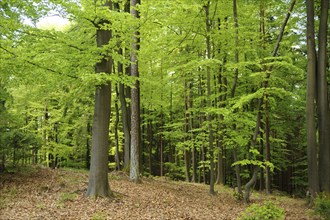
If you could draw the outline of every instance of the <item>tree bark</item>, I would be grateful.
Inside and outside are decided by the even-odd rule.
[[[209,143],[210,163],[210,187],[209,192],[211,195],[215,194],[214,187],[215,182],[214,171],[214,150],[213,141],[214,141],[212,125],[212,115],[208,111],[207,116],[208,127],[209,137]],[[208,1],[206,5],[204,7],[205,12],[206,36],[206,57],[207,59],[211,59],[211,46],[210,35],[211,23],[209,15],[210,1]],[[212,107],[211,95],[211,70],[209,66],[207,66],[207,103],[208,107]]]
[[[233,0],[233,13],[234,17],[235,31],[235,63],[238,64],[239,62],[239,56],[238,45],[239,39],[238,34],[238,27],[237,10],[237,4],[236,0]],[[231,97],[234,97],[237,85],[238,77],[238,68],[236,67],[234,71],[235,71],[233,84],[231,92]]]
[[[327,40],[328,16],[329,0],[321,0],[321,12],[318,37],[319,44],[318,48],[317,69],[317,102],[318,112],[319,142],[319,167],[320,187],[322,191],[330,192],[330,130],[329,125],[330,121],[329,108],[328,96],[327,73]]]
[[[251,202],[250,201],[250,197],[252,185],[253,186],[257,180],[258,169],[259,169],[256,165],[254,168],[252,177],[249,181],[245,186],[244,196],[243,199],[245,203]]]
[[[269,162],[270,162],[271,157],[270,150],[270,128],[269,109],[269,105],[268,94],[266,94],[265,97],[265,135],[266,153],[266,161]],[[271,178],[270,167],[268,166],[266,166],[266,181],[265,185],[266,189],[266,194],[271,194]]]
[[[131,147],[130,170],[130,180],[134,182],[140,182],[140,176],[139,178],[140,168],[140,136],[141,132],[140,123],[140,87],[138,66],[138,62],[137,53],[139,49],[139,33],[136,26],[136,29],[132,38],[131,51],[131,76],[135,77],[136,79],[134,86],[131,90]],[[133,17],[137,19],[139,18],[139,14],[135,7],[141,2],[138,0],[131,0],[131,10],[130,12]]]
[[[185,123],[184,128],[185,136],[184,140],[185,142],[188,141],[189,137],[188,132],[189,134],[189,115],[188,110],[189,112],[189,96],[188,85],[187,80],[184,80],[184,89],[185,87],[184,98],[185,116]],[[190,180],[190,146],[184,146],[184,155],[185,169],[185,173],[186,181],[189,182]]]
[[[238,43],[239,42],[238,35],[238,28],[237,9],[237,4],[236,0],[233,0],[233,11],[235,27],[235,63],[238,64],[239,62]],[[243,195],[241,180],[240,173],[241,173],[239,165],[235,165],[235,171],[237,183],[237,192],[241,195]],[[233,84],[231,92],[231,98],[234,98],[237,85],[238,78],[238,74],[239,72],[237,66],[235,69],[235,72]],[[234,162],[238,161],[237,150],[234,146],[233,151]],[[234,127],[235,129],[235,124]]]
[[[128,95],[125,95],[125,87],[123,83],[119,83],[119,93],[120,107],[122,115],[122,122],[124,137],[124,162],[123,167],[126,168],[129,166],[130,152],[130,142],[131,138],[130,133],[130,123],[129,125],[130,116],[129,111],[127,105],[126,98],[129,98]],[[118,66],[117,68],[119,76],[123,76],[124,74],[124,67],[122,62],[118,62]],[[118,2],[114,4],[114,9],[119,12],[120,12],[120,7]],[[118,54],[119,56],[123,56],[123,48],[119,48],[118,50]],[[125,9],[124,7],[125,12],[129,12],[129,0],[128,2],[128,9],[126,5],[125,4]]]
[[[114,126],[115,138],[115,154],[116,168],[118,171],[121,170],[120,160],[119,153],[119,137],[118,133],[119,115],[118,98],[119,95],[118,86],[116,86],[116,92],[115,107],[116,117]]]
[[[109,137],[109,133],[111,93],[111,86],[110,81],[101,85],[96,88],[95,96],[94,117],[92,128],[92,140],[91,161],[88,188],[85,196],[96,197],[100,196],[107,197],[111,195],[111,193],[108,181],[108,153],[109,145],[108,141]],[[102,23],[98,24],[98,28],[96,34],[97,47],[102,47],[108,44],[111,37],[111,31],[103,29],[100,26],[107,22],[103,20]],[[96,73],[111,73],[112,65],[111,59],[107,57],[103,57],[101,61],[97,63],[95,69]],[[104,6],[111,8],[111,1],[106,1]]]
[[[307,148],[308,170],[308,187],[312,198],[315,198],[317,193],[319,192],[319,178],[318,174],[317,153],[316,132],[315,113],[315,109],[316,85],[316,55],[315,44],[314,11],[314,1],[309,0],[306,1],[307,17],[307,34],[306,32],[307,40],[307,88],[306,107],[307,129]]]
[[[87,134],[86,137],[86,153],[85,157],[86,161],[86,169],[88,169],[89,171],[90,167],[90,158],[91,160],[90,151],[90,140],[89,136],[91,133],[91,128],[89,120],[89,118],[87,123],[86,130]]]

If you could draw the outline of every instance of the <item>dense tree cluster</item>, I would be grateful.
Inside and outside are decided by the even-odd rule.
[[[130,170],[131,181],[139,182],[139,175],[153,175],[166,176],[172,179],[206,183],[210,185],[210,193],[214,194],[214,184],[225,184],[237,188],[237,192],[248,202],[251,187],[271,193],[274,189],[297,195],[306,195],[307,183],[311,192],[330,191],[329,121],[328,82],[329,77],[327,32],[328,22],[328,0],[307,1],[307,6],[300,1],[200,0],[146,0],[66,1],[58,0],[36,1],[5,0],[0,2],[0,172],[7,167],[28,164],[39,164],[52,167],[91,168],[87,196],[111,195],[107,177],[108,169]],[[39,21],[46,16],[58,16],[66,19],[70,22],[64,27],[40,27]],[[320,45],[315,49],[315,39]]]

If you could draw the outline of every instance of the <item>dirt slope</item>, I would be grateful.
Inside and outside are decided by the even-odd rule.
[[[234,200],[231,189],[217,186],[218,195],[214,196],[208,195],[208,186],[201,184],[196,184],[170,181],[160,178],[144,178],[142,184],[136,184],[129,182],[127,176],[123,173],[115,173],[109,174],[110,186],[116,197],[109,199],[105,198],[91,199],[84,197],[84,193],[87,187],[88,173],[84,171],[56,170],[39,168],[19,174],[10,174],[0,175],[0,219],[98,219],[183,219],[187,220],[194,219],[236,219],[246,207],[244,204],[238,203]],[[261,202],[266,199],[272,201],[285,209],[287,219],[313,219],[308,214],[309,210],[305,206],[304,201],[283,197],[276,196],[266,197],[260,194],[254,194],[253,202]]]

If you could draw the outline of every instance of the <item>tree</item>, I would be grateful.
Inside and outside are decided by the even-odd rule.
[[[308,61],[307,66],[307,99],[306,103],[307,125],[307,139],[308,171],[308,178],[309,190],[313,199],[320,190],[323,191],[330,192],[330,131],[329,103],[328,96],[328,92],[327,73],[326,69],[327,63],[327,29],[329,1],[325,1],[321,0],[321,8],[319,28],[317,38],[319,42],[318,48],[318,52],[316,52],[315,39],[315,19],[314,21],[315,10],[314,1],[306,1],[307,17],[307,57]],[[316,122],[318,126],[318,144],[316,137],[317,137]],[[315,107],[317,110],[317,117],[315,120]],[[318,153],[317,146],[319,146],[319,151]]]
[[[210,112],[208,112],[207,115],[208,128],[209,138],[210,161],[210,194],[215,194],[214,187],[215,182],[214,177],[215,179],[214,172],[214,151],[213,142],[214,140],[213,135],[212,120],[212,116]],[[206,5],[204,7],[205,12],[206,34],[206,57],[207,59],[211,59],[211,51],[210,32],[211,24],[209,11],[210,5],[210,1],[208,1]],[[209,66],[207,66],[207,104],[209,108],[212,107],[211,92],[211,70]]]
[[[131,49],[131,76],[136,77],[134,86],[131,90],[131,97],[132,101],[131,108],[131,143],[130,174],[130,180],[136,182],[140,181],[140,150],[140,144],[141,142],[140,137],[141,133],[140,122],[140,84],[139,79],[138,60],[137,53],[139,49],[139,31],[136,29],[132,38]],[[139,19],[139,14],[137,8],[140,3],[140,0],[131,0],[131,14],[134,18]]]
[[[319,191],[318,167],[317,162],[317,151],[316,134],[315,113],[315,109],[316,87],[316,60],[314,26],[314,1],[306,1],[307,17],[307,34],[306,32],[307,40],[307,56],[308,60],[307,67],[307,86],[306,107],[307,129],[307,145],[308,167],[308,178],[309,190],[313,198]]]
[[[318,117],[319,139],[319,145],[320,149],[319,156],[319,167],[320,187],[322,191],[330,192],[330,119],[328,89],[327,75],[328,58],[327,54],[328,22],[328,18],[329,0],[321,0],[321,8],[319,28],[318,35],[318,52],[316,68],[317,68],[317,82],[316,86],[317,90],[317,101]]]
[[[101,196],[107,197],[111,194],[108,179],[108,156],[109,142],[108,144],[109,136],[110,110],[111,96],[111,86],[110,82],[106,82],[100,85],[96,88],[95,95],[94,118],[92,128],[92,140],[91,161],[89,179],[88,188],[86,194],[88,196],[94,197]],[[105,25],[110,24],[105,19],[95,25],[97,25],[96,37],[97,47],[103,47],[109,43],[111,36],[111,31],[106,29]],[[103,56],[100,62],[96,64],[95,70],[97,74],[105,73],[110,74],[112,70],[111,58],[107,56]],[[111,1],[106,1],[103,6],[108,8],[110,11],[111,5]]]

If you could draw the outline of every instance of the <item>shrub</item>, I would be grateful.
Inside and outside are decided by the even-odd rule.
[[[273,219],[280,220],[284,219],[284,211],[282,208],[278,207],[271,202],[265,202],[263,205],[255,204],[252,205],[247,208],[241,215],[240,220],[262,220]]]
[[[325,219],[326,220],[330,220],[330,196],[324,193],[320,193],[316,198],[314,202],[315,206],[315,211],[314,209],[315,214],[319,215]]]
[[[184,167],[178,166],[174,163],[167,162],[165,163],[164,164],[166,172],[165,176],[171,179],[172,180],[185,180],[185,176]]]

